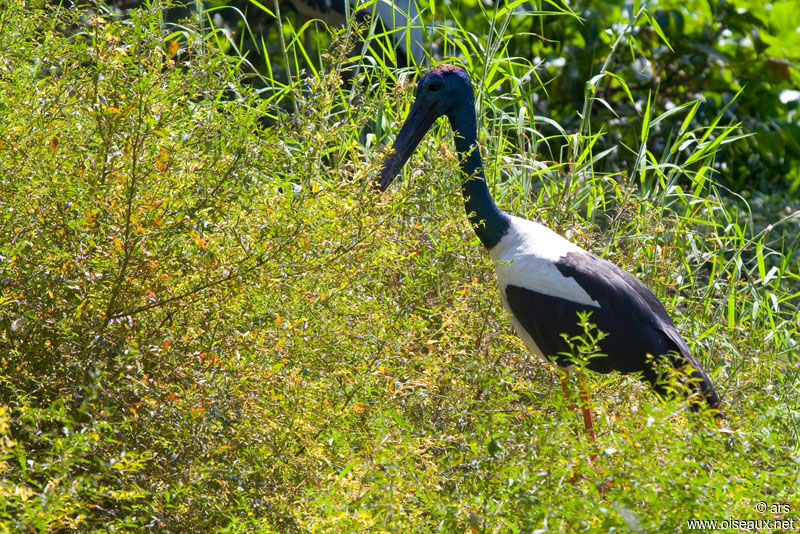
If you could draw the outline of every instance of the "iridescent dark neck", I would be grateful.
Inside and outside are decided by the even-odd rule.
[[[476,234],[486,248],[491,249],[499,242],[508,230],[510,223],[510,217],[499,209],[490,194],[483,170],[483,165],[479,147],[477,143],[477,126],[473,102],[466,102],[448,117],[455,134],[455,147],[461,159],[461,169],[463,173],[462,192],[468,218]]]

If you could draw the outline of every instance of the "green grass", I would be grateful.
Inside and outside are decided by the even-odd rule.
[[[491,263],[466,223],[449,127],[434,128],[391,194],[377,196],[368,184],[381,164],[383,151],[358,143],[361,131],[396,132],[412,97],[410,83],[396,85],[375,66],[372,91],[341,89],[335,67],[346,63],[344,43],[331,49],[316,72],[295,73],[264,99],[241,80],[241,61],[217,51],[217,35],[163,27],[156,9],[137,11],[128,20],[76,10],[34,10],[12,2],[0,15],[0,123],[0,378],[0,529],[7,531],[293,532],[406,531],[482,532],[684,531],[687,519],[796,517],[798,508],[798,295],[797,214],[773,213],[716,186],[710,168],[716,151],[743,131],[719,125],[675,130],[668,157],[657,161],[645,145],[615,149],[641,155],[628,173],[602,173],[602,154],[591,150],[603,125],[564,134],[572,148],[557,161],[536,157],[562,141],[541,133],[525,104],[540,87],[525,61],[502,56],[502,49],[477,39],[488,52],[468,64],[479,92],[480,132],[493,193],[501,207],[542,222],[636,274],[656,292],[721,391],[726,411],[721,428],[705,416],[689,417],[679,402],[661,402],[636,378],[590,375],[599,440],[587,444],[576,414],[567,411],[555,371],[527,354],[502,311]],[[638,122],[644,139],[665,110],[651,109]],[[759,513],[759,502],[788,504],[790,513]],[[684,121],[696,108],[689,102],[672,116]],[[448,38],[469,42],[455,29]]]

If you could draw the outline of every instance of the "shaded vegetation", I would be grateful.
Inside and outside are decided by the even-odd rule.
[[[385,76],[355,105],[348,105],[359,89],[343,90],[335,67],[346,62],[347,42],[333,47],[317,72],[289,76],[266,98],[241,80],[241,60],[219,51],[217,35],[164,26],[159,5],[132,11],[126,19],[87,9],[34,8],[19,2],[5,2],[0,20],[0,123],[0,493],[0,529],[14,531],[356,531],[682,531],[688,518],[783,517],[755,511],[757,502],[786,503],[794,516],[798,501],[798,264],[794,215],[760,209],[756,217],[773,225],[757,228],[743,199],[722,196],[711,177],[721,148],[751,142],[734,123],[746,120],[731,107],[735,121],[686,97],[670,110],[645,94],[628,172],[605,168],[602,146],[621,142],[592,115],[581,133],[551,120],[552,134],[513,105],[517,63],[501,48],[470,66],[478,87],[487,170],[498,204],[538,219],[637,275],[657,292],[719,388],[728,409],[721,429],[703,417],[690,418],[679,403],[661,403],[634,378],[591,376],[599,435],[594,447],[576,432],[579,421],[566,409],[554,371],[529,356],[504,317],[491,265],[465,221],[447,125],[428,137],[398,190],[378,197],[368,183],[382,161],[381,151],[358,142],[365,124],[394,132],[410,101],[410,87]],[[568,157],[537,161],[539,143],[561,143],[568,138]],[[663,160],[641,148],[658,139],[665,143]],[[671,136],[657,131],[668,119],[679,119]],[[587,457],[601,454],[592,469]]]
[[[767,189],[797,198],[800,181],[800,128],[797,117],[800,81],[800,16],[793,1],[766,3],[754,1],[709,2],[705,0],[652,2],[649,11],[634,17],[644,3],[592,2],[565,5],[558,2],[488,2],[463,0],[420,5],[428,51],[435,57],[465,57],[475,72],[483,72],[494,103],[513,116],[522,113],[547,117],[569,132],[579,129],[586,83],[603,70],[612,73],[596,88],[592,118],[607,134],[599,141],[603,148],[620,147],[602,162],[604,171],[624,171],[633,166],[640,138],[637,120],[650,92],[656,108],[667,110],[693,98],[702,101],[691,126],[705,126],[722,112],[722,124],[740,123],[745,132],[756,134],[719,153],[712,166],[719,180],[734,191]],[[329,39],[314,29],[325,29],[321,23],[299,19],[286,2],[273,5],[241,0],[214,0],[208,3],[208,24],[220,29],[220,47],[244,58],[254,76],[250,79],[268,92],[274,90],[274,80],[316,69]],[[670,132],[680,124],[668,119],[654,129],[648,148],[661,161]],[[560,160],[569,143],[554,139],[549,146],[538,146],[540,158]],[[368,64],[378,63],[377,77],[385,76],[381,58],[368,58]],[[547,137],[559,132],[545,122],[538,126]],[[175,13],[204,20],[191,9]],[[609,57],[609,50],[621,34],[625,36]],[[390,47],[385,41],[372,48],[381,52]],[[381,28],[371,28],[380,38]],[[522,147],[524,138],[514,142]],[[370,2],[361,3],[369,11]]]

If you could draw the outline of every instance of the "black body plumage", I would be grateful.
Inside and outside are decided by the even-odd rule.
[[[698,393],[689,405],[696,409],[700,401],[715,409],[720,408],[720,399],[708,375],[689,349],[656,295],[639,280],[619,267],[577,246],[540,224],[506,214],[496,206],[487,188],[477,143],[477,126],[474,108],[474,93],[467,73],[461,68],[442,64],[424,75],[418,83],[416,99],[383,167],[377,185],[383,191],[391,183],[437,117],[447,116],[455,133],[456,148],[462,158],[463,192],[467,214],[472,227],[495,261],[502,300],[520,336],[531,351],[563,367],[571,365],[570,346],[564,338],[583,334],[578,317],[579,312],[590,312],[589,322],[607,335],[598,342],[599,354],[588,361],[587,368],[599,372],[640,373],[661,395],[672,393],[663,371],[669,367],[688,380],[689,390]]]

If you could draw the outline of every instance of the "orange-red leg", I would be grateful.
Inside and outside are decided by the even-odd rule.
[[[589,439],[593,447],[595,439],[594,432],[594,423],[592,420],[592,409],[589,405],[589,389],[586,385],[586,376],[582,371],[578,371],[578,395],[580,395],[581,403],[581,411],[583,414],[583,425],[589,435]],[[597,454],[592,454],[588,456],[592,463],[597,459]]]
[[[593,443],[596,439],[595,433],[593,429],[593,418],[590,406],[590,399],[585,374],[581,371],[577,372],[578,381],[580,408],[584,424],[585,430],[589,438],[589,441]],[[571,413],[574,409],[567,383],[567,379],[569,375],[569,369],[558,369],[561,376],[561,385],[568,409]],[[593,463],[596,458],[596,454],[591,454],[590,459]]]
[[[590,400],[585,375],[582,371],[578,371],[579,393],[581,404],[581,410],[586,431],[591,441],[595,441],[595,434],[593,428],[593,420],[590,405]]]
[[[557,369],[560,376],[562,390],[567,409],[571,412],[575,409],[571,401],[571,396],[568,387],[567,382],[569,374],[569,369]]]

